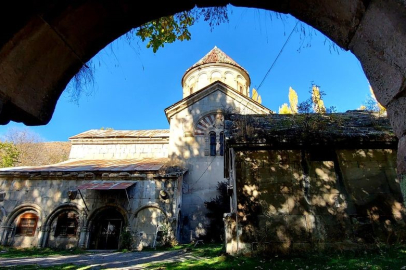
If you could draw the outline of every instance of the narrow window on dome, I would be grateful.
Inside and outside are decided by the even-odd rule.
[[[210,143],[210,156],[216,156],[216,133],[212,131],[212,133],[211,131],[209,135]]]

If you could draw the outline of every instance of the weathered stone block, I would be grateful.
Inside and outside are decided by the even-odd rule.
[[[353,38],[349,47],[362,63],[364,69],[376,93],[378,100],[382,105],[386,106],[394,96],[402,90],[402,86],[406,72],[406,37],[405,33],[406,25],[406,16],[403,11],[405,6],[398,1],[371,1],[359,27]]]
[[[389,120],[390,118],[391,125],[395,134],[398,138],[401,138],[405,133],[406,135],[406,97],[398,97],[400,98],[393,99],[388,106],[387,109]]]
[[[292,242],[305,242],[309,241],[309,229],[308,231],[306,216],[304,215],[289,215],[285,216],[287,226],[288,226],[291,239]]]

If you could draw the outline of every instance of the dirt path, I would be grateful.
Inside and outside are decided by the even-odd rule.
[[[54,256],[35,258],[0,258],[0,266],[4,267],[9,266],[37,265],[42,266],[47,266],[71,263],[76,265],[91,266],[89,269],[145,269],[144,265],[147,263],[156,262],[177,262],[189,259],[196,258],[190,253],[188,253],[183,250],[178,251],[165,251],[161,252],[157,251],[149,252],[146,251],[142,252],[130,252],[126,253],[118,252],[101,252],[88,254],[67,256]]]

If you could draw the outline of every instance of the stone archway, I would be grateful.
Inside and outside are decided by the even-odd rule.
[[[12,212],[8,216],[2,227],[1,238],[1,245],[9,245],[19,247],[29,247],[40,246],[42,241],[42,231],[36,228],[41,228],[42,224],[42,210],[38,205],[29,203],[25,203],[18,206],[14,208]],[[26,224],[32,229],[32,233],[21,232],[23,231],[18,232],[18,230],[21,225],[22,219],[25,217],[27,221],[33,221],[34,224]]]
[[[406,54],[406,6],[402,1],[392,0],[385,1],[375,0],[307,0],[251,1],[247,0],[207,1],[196,0],[192,1],[163,2],[157,7],[155,2],[139,3],[127,0],[77,1],[51,1],[31,5],[22,1],[9,1],[2,6],[0,27],[2,34],[0,41],[0,94],[1,104],[0,123],[5,124],[11,120],[31,125],[39,125],[48,123],[53,113],[57,100],[68,82],[88,60],[109,43],[129,30],[155,18],[190,9],[196,6],[215,6],[231,4],[235,6],[260,8],[290,14],[319,30],[345,50],[351,50],[360,61],[380,103],[386,107],[395,133],[400,140],[398,155],[398,174],[406,173]]]
[[[119,248],[120,236],[122,231],[128,223],[125,213],[121,209],[117,207],[112,206],[110,207],[104,207],[99,209],[93,213],[89,219],[89,239],[88,248],[92,249],[107,250],[115,250]]]
[[[84,222],[79,221],[80,216],[78,206],[73,203],[68,203],[59,206],[50,214],[46,220],[42,229],[43,233],[43,239],[41,245],[43,247],[61,248],[66,249],[77,247],[79,240],[80,224]],[[71,226],[75,227],[67,228]],[[66,217],[63,215],[66,214]]]
[[[134,227],[137,235],[136,244],[137,249],[142,250],[142,248],[148,246],[155,247],[158,233],[164,230],[172,230],[168,221],[167,213],[157,205],[147,205],[137,209],[134,213],[135,222]]]

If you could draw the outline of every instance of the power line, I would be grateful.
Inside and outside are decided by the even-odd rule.
[[[294,27],[286,40],[284,44],[280,50],[277,56],[273,62],[271,66],[265,75],[261,82],[257,88],[258,91],[260,87],[261,87],[266,78],[274,66],[279,57],[287,44],[291,37],[299,22],[299,20],[298,19]]]

